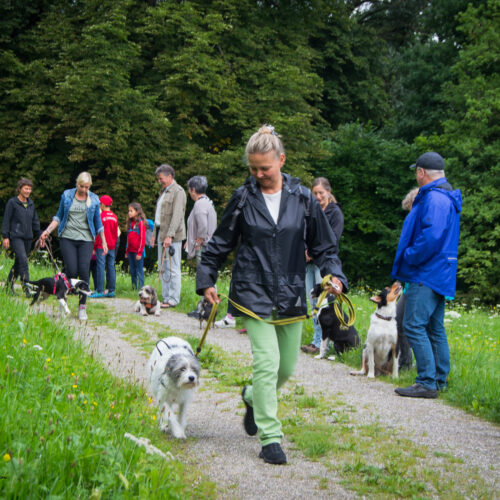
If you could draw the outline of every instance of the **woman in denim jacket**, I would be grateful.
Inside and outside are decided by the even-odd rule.
[[[57,214],[41,236],[42,244],[54,229],[58,227],[58,235],[60,239],[60,248],[63,259],[65,272],[68,278],[78,278],[89,283],[90,265],[95,236],[100,234],[103,244],[103,253],[106,254],[108,250],[100,215],[100,204],[98,196],[89,190],[92,183],[91,175],[87,172],[81,172],[76,181],[76,188],[65,190],[62,195]],[[86,295],[80,295],[79,304],[79,320],[87,320],[86,307]]]

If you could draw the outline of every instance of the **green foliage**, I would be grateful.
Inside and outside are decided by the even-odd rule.
[[[330,153],[329,157],[316,165],[316,173],[329,179],[332,185],[332,191],[341,205],[345,220],[345,227],[340,243],[340,254],[344,269],[352,285],[358,282],[367,283],[374,287],[382,287],[389,283],[393,260],[405,214],[401,208],[401,201],[407,191],[416,185],[414,174],[407,168],[416,154],[414,148],[401,141],[387,140],[372,128],[356,124],[341,126],[325,144]]]
[[[500,264],[500,98],[498,94],[500,78],[497,68],[500,55],[500,31],[498,21],[500,13],[500,1],[492,0],[477,8],[471,6],[460,17],[461,23],[459,30],[464,34],[465,42],[457,62],[452,68],[453,81],[447,84],[444,95],[449,107],[448,119],[444,123],[443,135],[417,138],[418,146],[442,151],[447,161],[447,170],[451,182],[462,190],[464,201],[462,217],[458,275],[460,282],[460,288],[493,304],[500,303],[500,286],[498,275]]]

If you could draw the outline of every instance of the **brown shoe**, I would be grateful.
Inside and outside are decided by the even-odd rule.
[[[310,344],[301,346],[301,350],[306,353],[314,354],[318,354],[320,350],[320,349],[313,344],[312,343]]]

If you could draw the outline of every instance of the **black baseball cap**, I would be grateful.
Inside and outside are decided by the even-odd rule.
[[[434,152],[426,152],[419,157],[416,162],[409,167],[411,169],[418,167],[429,170],[444,170],[444,159],[438,153]]]

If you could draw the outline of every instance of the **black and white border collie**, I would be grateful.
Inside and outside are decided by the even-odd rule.
[[[393,379],[398,377],[398,360],[399,354],[397,350],[397,337],[396,308],[397,300],[400,295],[402,290],[402,286],[400,282],[396,281],[391,287],[387,287],[378,294],[369,299],[377,304],[377,308],[372,314],[370,318],[370,325],[368,330],[366,342],[363,349],[361,370],[357,371],[351,371],[350,375],[366,375],[370,378],[374,378],[376,374],[392,374]]]
[[[88,283],[78,279],[68,279],[64,273],[58,273],[53,277],[49,277],[34,281],[26,281],[26,285],[34,291],[34,294],[30,306],[32,306],[37,303],[41,295],[41,301],[45,300],[52,295],[56,296],[59,303],[59,311],[69,315],[70,313],[67,303],[67,298],[68,294],[80,294],[89,296],[91,293]]]
[[[320,348],[320,353],[314,358],[321,359],[326,358],[330,342],[334,342],[334,348],[337,353],[342,353],[358,346],[360,342],[359,335],[355,327],[351,326],[347,328],[342,327],[334,309],[335,296],[331,295],[327,295],[325,301],[321,304],[318,313],[318,320],[321,326],[322,332],[322,340]],[[311,296],[316,299],[321,293],[322,289],[321,284],[317,284],[311,291]],[[348,321],[344,312],[344,321]],[[332,356],[328,359],[332,360],[336,358]]]

